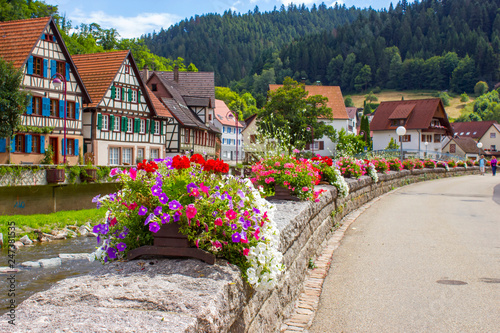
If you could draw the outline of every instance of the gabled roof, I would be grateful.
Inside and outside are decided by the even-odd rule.
[[[209,127],[204,124],[185,104],[181,104],[177,102],[174,98],[170,98],[162,97],[161,100],[173,116],[183,125],[189,127],[195,127],[203,129],[209,129]]]
[[[453,136],[464,137],[468,137],[478,139],[482,137],[491,127],[491,126],[495,126],[500,132],[500,127],[496,121],[477,121],[475,122],[456,122],[451,124],[453,131]]]
[[[349,118],[352,119],[356,119],[357,117],[357,108],[355,107],[346,107],[346,111],[348,115]]]
[[[469,137],[461,138],[457,138],[455,137],[450,140],[445,146],[445,147],[450,144],[455,143],[466,153],[473,154],[477,154],[479,153],[479,149],[477,148],[477,144],[475,140]],[[484,154],[484,150],[482,148],[480,154]]]
[[[324,97],[328,98],[328,103],[327,101],[326,106],[332,109],[332,114],[334,119],[347,119],[349,118],[347,114],[341,90],[339,86],[325,86],[307,85],[303,87],[309,94],[308,96],[320,95]],[[284,86],[283,85],[273,84],[269,84],[269,90],[274,91]]]
[[[161,102],[154,94],[149,88],[148,86],[145,86],[146,91],[153,105],[156,112],[157,116],[171,118],[173,117],[171,113]]]
[[[177,90],[184,99],[188,106],[204,106],[215,107],[215,87],[214,72],[189,72],[181,71],[183,72],[167,71],[155,71],[154,73],[165,82],[170,80],[172,85],[175,85]],[[208,106],[206,102],[208,98]],[[174,79],[177,75],[177,80]]]
[[[443,110],[444,117],[435,117],[440,118],[441,126],[451,134],[452,129],[449,122],[443,105],[441,99],[437,98],[432,99],[410,100],[381,102],[376,111],[370,124],[370,129],[373,131],[388,130],[395,130],[395,126],[391,126],[391,119],[406,119],[406,122],[404,126],[407,130],[422,129],[427,129],[431,127],[431,122],[437,112],[441,109]],[[391,118],[394,116],[402,117],[404,118]]]
[[[216,118],[222,125],[229,126],[236,126],[235,116],[233,112],[229,109],[223,100],[217,100],[216,98],[215,103],[215,110],[214,108]],[[241,129],[245,127],[245,123],[240,121],[238,125]],[[229,118],[228,115],[229,113],[233,114],[233,118]]]
[[[16,68],[22,68],[26,63],[29,57],[33,51],[45,30],[50,25],[58,44],[66,60],[69,64],[73,74],[81,90],[84,103],[90,103],[91,99],[85,87],[66,46],[52,17],[37,18],[11,21],[0,22],[0,57],[9,62],[12,62]]]

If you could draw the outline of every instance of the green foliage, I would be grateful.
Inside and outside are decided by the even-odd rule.
[[[483,81],[478,81],[474,87],[474,93],[476,96],[480,96],[488,92],[489,88],[487,83]]]
[[[50,16],[57,13],[57,6],[48,5],[43,1],[10,0],[0,0],[0,21],[7,21]]]
[[[370,90],[370,93],[366,95],[365,96],[365,104],[367,101],[370,102],[378,101],[378,99],[372,90],[371,92]]]
[[[343,127],[340,131],[336,131],[328,137],[332,140],[332,142],[336,143],[336,151],[335,156],[351,156],[363,152],[366,145],[366,142],[360,137],[350,133],[347,133]]]
[[[11,137],[20,123],[20,117],[25,111],[28,104],[28,93],[20,88],[20,85],[22,81],[22,71],[15,68],[12,63],[7,62],[0,57],[0,138],[6,138]]]
[[[351,96],[347,96],[344,101],[345,106],[348,107],[354,107],[354,104],[352,100]]]
[[[215,87],[215,98],[219,99],[224,101],[230,110],[235,112],[239,115],[239,120],[243,120],[250,116],[259,112],[259,110],[256,106],[256,101],[254,97],[249,93],[245,93],[241,95],[233,91],[229,88],[223,87]]]
[[[17,127],[17,131],[20,132],[30,133],[43,134],[49,134],[53,132],[54,128],[55,127],[44,126],[46,127],[28,126],[22,125],[18,125]]]
[[[469,95],[468,97],[467,93],[464,92],[464,93],[460,95],[460,102],[463,102],[464,103],[469,101]]]
[[[291,139],[290,146],[301,148],[307,143],[312,143],[312,133],[316,138],[321,137],[333,131],[332,127],[317,119],[320,117],[330,119],[332,116],[332,110],[326,106],[327,98],[319,95],[309,96],[303,85],[289,77],[284,80],[283,87],[269,93],[268,101],[259,114],[259,130],[264,134],[274,138],[275,129],[286,129],[292,138]]]
[[[392,136],[391,139],[386,148],[384,149],[389,150],[395,150],[399,149],[399,146],[396,141]]]
[[[364,142],[364,146],[366,146],[368,150],[371,150],[372,142],[371,143],[370,128],[368,117],[364,116],[361,119],[360,128],[360,132],[359,134]]]
[[[53,164],[54,153],[52,145],[48,145],[48,146],[45,150],[44,157],[40,163],[41,164]]]
[[[367,115],[371,113],[372,111],[371,106],[370,108],[370,104],[365,104],[364,108],[363,109],[363,115]]]
[[[450,105],[450,97],[447,92],[439,92],[435,94],[435,98],[436,97],[440,98],[442,102],[445,107]]]

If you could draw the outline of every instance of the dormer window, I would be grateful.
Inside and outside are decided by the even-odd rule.
[[[400,126],[404,126],[406,121],[405,119],[392,119],[391,122],[391,126],[395,127]]]
[[[157,91],[157,84],[152,84],[152,91]]]
[[[431,122],[431,127],[439,127],[440,125],[440,121],[437,119],[433,119]]]

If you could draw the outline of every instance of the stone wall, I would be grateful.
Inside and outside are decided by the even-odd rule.
[[[345,198],[337,198],[336,188],[329,186],[321,186],[327,190],[317,203],[274,201],[277,211],[274,218],[281,233],[280,249],[284,255],[285,270],[276,289],[265,292],[256,292],[243,282],[237,268],[220,259],[212,267],[198,260],[162,259],[137,260],[128,262],[118,262],[103,266],[90,274],[61,281],[50,289],[32,296],[17,308],[17,328],[22,333],[28,328],[33,332],[44,332],[48,330],[91,332],[102,330],[129,332],[145,330],[159,332],[274,332],[279,330],[283,320],[292,311],[295,302],[302,291],[309,260],[319,254],[335,227],[345,215],[372,199],[395,188],[415,182],[439,178],[479,173],[479,167],[466,169],[458,167],[447,172],[443,169],[430,169],[379,174],[379,182],[373,183],[371,178],[364,176],[357,180],[347,179],[351,193]],[[8,327],[0,322],[0,331]]]

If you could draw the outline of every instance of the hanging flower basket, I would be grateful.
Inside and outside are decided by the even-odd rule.
[[[95,168],[89,168],[87,169],[82,169],[80,173],[80,180],[83,182],[95,182],[97,178],[97,169]]]
[[[48,183],[55,183],[64,182],[65,180],[65,169],[52,168],[46,170],[46,178]]]
[[[131,260],[139,257],[143,255],[158,255],[172,257],[186,257],[199,259],[209,264],[215,264],[215,256],[212,254],[197,248],[190,247],[189,242],[187,237],[179,232],[179,225],[173,221],[171,223],[162,225],[159,231],[154,234],[154,242],[152,246],[143,246],[129,251],[127,255],[127,259]]]

